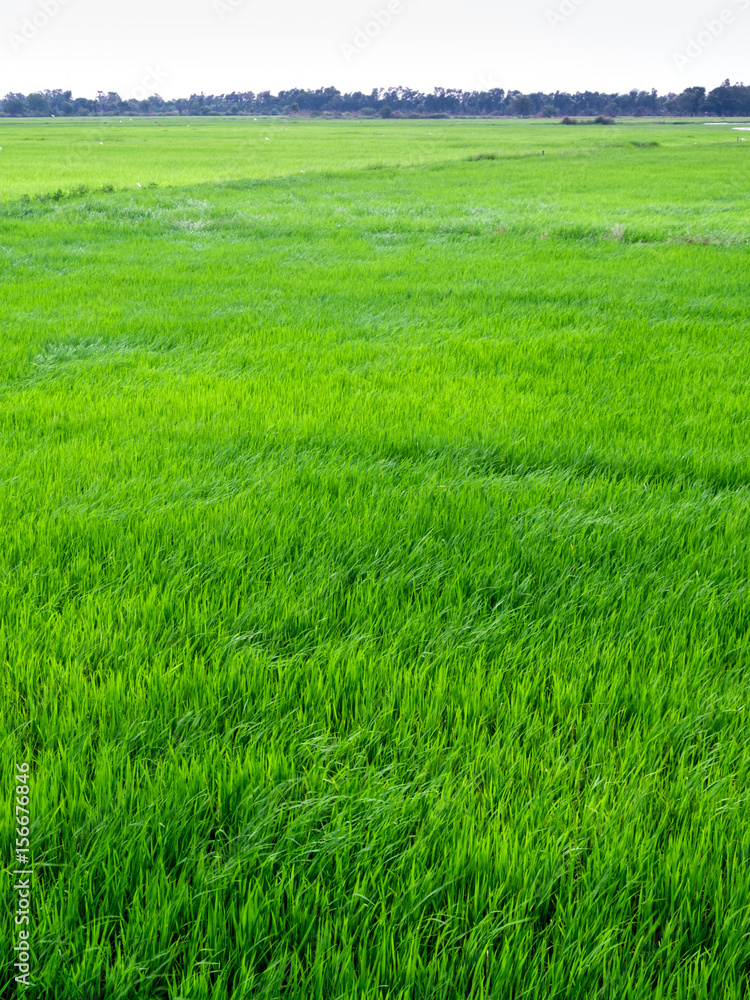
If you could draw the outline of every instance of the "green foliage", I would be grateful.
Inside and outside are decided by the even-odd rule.
[[[510,110],[512,114],[521,117],[528,117],[534,114],[536,110],[535,102],[527,95],[521,95],[513,100]]]
[[[3,112],[7,115],[13,117],[18,117],[23,116],[27,109],[26,99],[21,95],[7,95],[3,102]]]
[[[34,93],[28,96],[26,100],[26,105],[30,113],[34,115],[48,115],[50,108],[49,101],[44,94]]]
[[[750,984],[750,909],[747,710],[750,553],[750,335],[746,283],[750,210],[745,189],[747,147],[709,129],[625,124],[570,133],[547,123],[195,121],[116,124],[0,122],[4,176],[0,377],[0,652],[0,787],[10,803],[16,762],[31,763],[34,978],[40,998],[316,998],[745,998]],[[0,887],[2,940],[14,940],[12,881]],[[3,857],[12,857],[11,809],[0,828]],[[636,147],[658,131],[660,146],[646,157]],[[12,995],[8,948],[0,993]]]
[[[496,88],[485,91],[467,91],[437,86],[431,94],[401,87],[374,90],[370,93],[342,93],[335,87],[308,90],[294,89],[273,95],[270,91],[207,95],[203,94],[167,100],[156,93],[144,100],[124,100],[115,92],[99,92],[96,100],[72,96],[71,91],[49,90],[26,97],[22,94],[7,94],[3,103],[3,111],[10,116],[85,115],[156,114],[215,116],[230,114],[251,115],[285,114],[293,103],[312,115],[339,114],[364,115],[374,102],[390,106],[395,114],[441,116],[507,115],[551,117],[573,113],[586,117],[596,116],[697,115],[747,116],[750,112],[750,87],[727,81],[707,94],[705,87],[691,87],[679,95],[633,90],[626,94],[610,94],[587,90],[573,95],[561,92],[528,94]]]

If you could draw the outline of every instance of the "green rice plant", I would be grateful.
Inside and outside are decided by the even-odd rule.
[[[750,360],[746,281],[750,212],[744,186],[746,147],[694,128],[628,122],[571,133],[545,121],[287,121],[0,122],[3,168],[0,210],[0,514],[1,783],[5,813],[0,844],[11,871],[17,764],[29,763],[32,976],[37,995],[59,998],[539,998],[746,998],[750,984],[749,751],[746,731],[750,568]],[[16,893],[10,877],[3,880],[1,996],[13,996]]]

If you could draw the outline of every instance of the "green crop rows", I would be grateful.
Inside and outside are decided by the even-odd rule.
[[[32,997],[84,1000],[268,998],[740,1000],[750,995],[750,746],[747,701],[750,660],[750,193],[750,147],[732,127],[625,122],[609,128],[478,121],[306,122],[280,119],[0,122],[0,655],[2,912],[0,996],[14,996],[13,784],[18,762],[31,765]]]

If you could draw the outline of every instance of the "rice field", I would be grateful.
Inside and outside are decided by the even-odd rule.
[[[31,997],[85,1000],[269,998],[740,1000],[750,996],[750,742],[746,708],[750,663],[750,466],[749,147],[736,127],[634,122],[571,128],[548,122],[221,120],[0,121],[0,580],[2,879],[0,996],[24,995],[15,978],[15,774],[29,763]]]

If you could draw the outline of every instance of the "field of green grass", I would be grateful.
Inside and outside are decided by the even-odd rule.
[[[0,656],[0,774],[2,881],[0,997],[13,997],[15,798],[17,765],[28,761],[34,871],[31,922],[33,996],[58,1000],[222,1000],[248,998],[427,1000],[739,1000],[750,996],[750,640],[750,145],[729,125],[624,123],[609,127],[490,121],[313,122],[277,120],[0,121]]]

